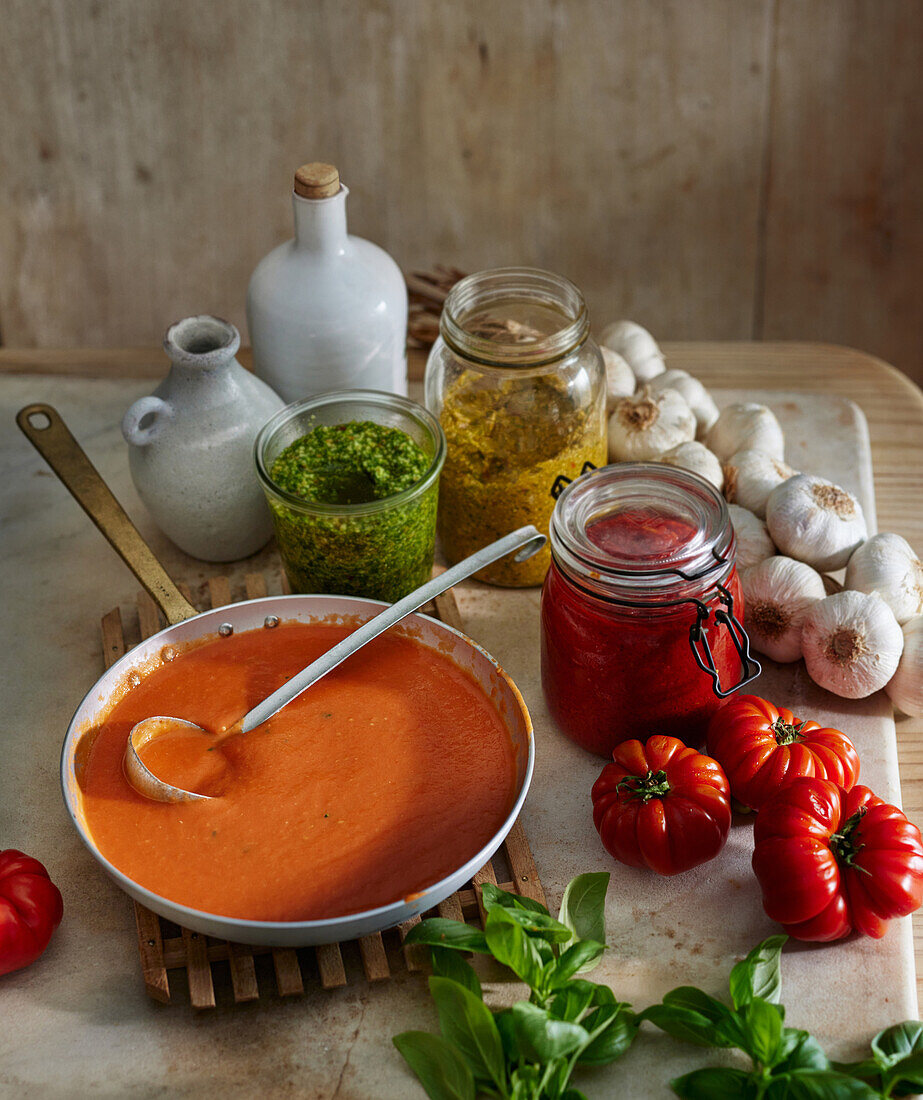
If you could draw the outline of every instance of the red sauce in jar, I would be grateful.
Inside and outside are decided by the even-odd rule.
[[[635,488],[620,505],[617,491],[610,492],[603,512],[591,508],[593,483],[581,490],[580,479],[559,500],[558,507],[568,512],[567,494],[589,495],[589,500],[563,523],[552,523],[552,564],[545,581],[542,598],[542,677],[544,692],[551,714],[564,733],[584,748],[607,757],[619,742],[663,733],[693,745],[702,744],[709,719],[720,704],[711,677],[697,666],[690,643],[690,629],[698,617],[695,603],[681,601],[701,600],[711,611],[705,628],[722,687],[729,688],[741,680],[741,661],[728,628],[714,621],[714,611],[724,608],[716,583],[730,591],[737,620],[744,618],[741,591],[734,562],[735,545],[727,514],[716,492],[711,506],[703,489],[696,507],[684,508],[682,498],[657,500],[656,483],[648,500]],[[627,473],[620,465],[590,474],[604,490],[607,473],[615,470],[624,482]],[[664,571],[682,569],[692,581]],[[653,467],[638,465],[641,477]],[[675,483],[677,470],[667,476]]]

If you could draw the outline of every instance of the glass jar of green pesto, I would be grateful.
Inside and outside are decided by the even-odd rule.
[[[439,479],[446,453],[445,435],[436,419],[419,404],[397,395],[373,391],[354,390],[333,392],[289,405],[264,425],[255,442],[255,457],[258,476],[267,498],[285,571],[293,592],[352,595],[394,602],[429,579],[433,564]]]

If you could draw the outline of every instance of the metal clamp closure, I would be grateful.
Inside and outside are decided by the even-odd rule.
[[[710,617],[711,612],[707,605],[696,599],[691,600],[697,607],[697,619],[690,629],[690,644],[697,666],[712,678],[714,692],[720,698],[727,697],[759,676],[762,670],[760,664],[750,654],[748,637],[742,625],[734,614],[732,594],[723,586],[717,583],[717,589],[725,608],[716,610],[714,614],[715,622],[725,626],[728,630],[741,662],[741,678],[730,688],[723,689],[708,638],[707,630],[704,625]]]

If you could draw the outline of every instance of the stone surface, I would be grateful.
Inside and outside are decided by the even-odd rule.
[[[404,974],[384,984],[366,986],[355,956],[347,955],[348,988],[327,994],[311,982],[305,998],[234,1006],[224,985],[216,1011],[195,1016],[185,1003],[161,1007],[146,998],[140,978],[131,906],[86,853],[65,813],[58,785],[58,753],[68,721],[80,698],[102,672],[98,619],[116,603],[129,610],[138,585],[13,424],[15,410],[34,400],[54,403],[173,576],[197,589],[215,574],[279,569],[272,548],[230,570],[187,559],[154,529],[132,489],[118,424],[125,407],[150,388],[150,383],[6,377],[0,380],[0,573],[2,588],[0,692],[4,701],[4,760],[0,775],[0,846],[21,848],[44,861],[64,894],[65,918],[48,951],[34,967],[0,979],[4,1021],[0,1033],[0,1096],[195,1096],[206,1090],[223,1096],[286,1095],[351,1100],[421,1096],[389,1041],[395,1031],[436,1025],[423,978]],[[677,984],[693,983],[721,996],[731,964],[774,927],[763,915],[749,865],[750,825],[735,824],[727,850],[713,864],[665,881],[614,865],[600,846],[589,816],[589,789],[602,764],[558,735],[544,710],[537,673],[538,591],[504,592],[469,584],[459,597],[467,628],[513,675],[534,713],[538,765],[524,821],[552,906],[573,874],[592,869],[612,870],[608,917],[610,951],[595,976],[641,1008]],[[834,1057],[856,1057],[878,1027],[917,1015],[910,923],[902,920],[880,942],[858,941],[823,947],[789,946],[782,961],[787,1023],[811,1028]],[[855,492],[873,516],[869,454],[864,422],[848,402],[766,395],[784,421],[791,464],[832,478]],[[894,726],[882,695],[863,702],[841,701],[815,688],[798,666],[767,669],[757,691],[791,702],[804,715],[849,729],[862,756],[862,780],[884,797],[899,799]],[[623,1061],[608,1069],[585,1073],[575,1082],[589,1095],[666,1096],[669,1077],[721,1058],[646,1029]],[[510,999],[515,987],[490,986],[491,997]]]

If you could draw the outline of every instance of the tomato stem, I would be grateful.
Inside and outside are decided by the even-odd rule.
[[[839,830],[831,835],[829,843],[839,865],[866,872],[866,869],[855,864],[855,859],[864,846],[862,843],[857,843],[853,835],[857,827],[867,812],[867,807],[861,806],[847,820]]]
[[[772,723],[771,727],[778,745],[787,745],[799,740],[807,722],[803,721],[797,724],[785,722],[780,716]]]
[[[666,796],[671,788],[664,769],[655,772],[649,770],[645,776],[625,776],[617,785],[617,790],[623,789],[632,796],[647,802],[652,799]]]

